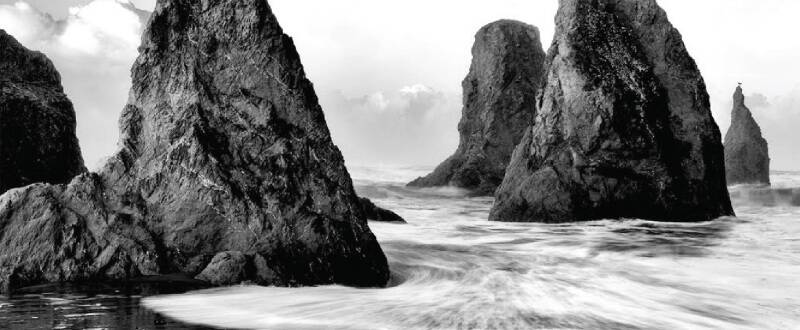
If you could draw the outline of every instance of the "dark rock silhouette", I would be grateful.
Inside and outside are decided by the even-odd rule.
[[[561,0],[556,20],[556,34],[548,55],[548,73],[536,121],[515,151],[490,215],[491,221],[560,222],[613,218],[636,218],[665,221],[703,221],[733,214],[725,182],[723,148],[719,129],[712,117],[705,85],[694,61],[686,50],[680,34],[669,22],[665,13],[654,0],[601,0],[595,1]]]
[[[731,125],[724,139],[727,184],[770,184],[769,171],[770,160],[768,150],[768,143],[762,136],[761,129],[746,106],[741,86],[736,88],[733,98],[734,103],[733,107]]]
[[[507,166],[514,148],[522,138],[526,129],[534,122],[536,95],[543,75],[545,55],[541,43],[538,29],[532,25],[510,20],[502,20],[486,25],[477,32],[472,50],[473,58],[469,73],[462,83],[464,105],[462,118],[459,124],[460,143],[456,153],[438,166],[433,173],[412,182],[408,186],[419,187],[444,186],[450,185],[472,190],[475,195],[491,195],[502,181]]]
[[[381,222],[388,222],[407,223],[402,217],[395,213],[389,210],[384,209],[377,206],[370,200],[362,197],[360,200],[362,211],[366,218],[369,220]]]
[[[122,112],[120,149],[100,172],[78,176],[68,185],[35,185],[9,192],[0,199],[0,284],[4,290],[47,282],[95,279],[116,280],[149,275],[183,273],[223,285],[245,280],[267,285],[310,285],[336,283],[358,286],[383,286],[389,281],[388,263],[370,228],[339,151],[333,144],[312,85],[307,79],[292,39],[283,33],[266,0],[223,0],[217,1],[159,0],[144,34],[140,54],[132,70],[133,83],[129,103]]]
[[[49,59],[41,53],[29,50],[20,44],[3,30],[0,30],[0,195],[10,189],[20,187],[39,182],[54,183],[66,183],[79,174],[86,171],[75,131],[76,125],[75,112],[72,104],[63,91],[60,76]]]

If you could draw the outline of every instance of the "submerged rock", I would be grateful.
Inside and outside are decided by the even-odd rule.
[[[712,117],[706,87],[694,61],[685,48],[680,34],[669,22],[665,13],[654,0],[603,0],[595,1],[561,0],[556,20],[556,34],[548,56],[548,73],[535,125],[530,128],[515,151],[491,212],[490,219],[496,221],[541,222],[561,222],[611,218],[635,218],[669,221],[703,221],[733,214],[725,182],[723,150],[719,129]]]
[[[3,30],[0,30],[0,195],[10,189],[20,187],[39,182],[54,183],[67,183],[75,176],[86,171],[77,138],[75,134],[76,125],[75,112],[72,104],[63,91],[60,76],[49,59],[41,53],[29,50],[20,44]]]
[[[0,279],[3,290],[46,282],[94,279],[125,279],[145,275],[183,273],[223,285],[242,279],[265,285],[310,285],[336,283],[358,286],[383,286],[389,281],[388,263],[370,228],[339,151],[333,144],[312,85],[306,77],[292,39],[283,33],[266,0],[223,0],[217,1],[159,0],[144,34],[140,54],[132,69],[133,83],[129,103],[122,112],[120,149],[99,173],[77,176],[69,185],[34,185],[8,193],[0,198]]]
[[[770,160],[768,150],[768,143],[762,136],[761,130],[746,105],[741,85],[735,91],[733,98],[734,102],[731,125],[724,139],[727,184],[770,184],[769,171]]]
[[[388,222],[407,223],[402,217],[395,213],[389,210],[384,209],[375,205],[372,201],[367,198],[362,197],[360,200],[362,211],[366,218],[369,220],[381,222]]]
[[[410,183],[411,187],[452,186],[472,190],[475,195],[491,195],[500,184],[514,149],[523,136],[526,129],[534,122],[536,97],[544,70],[545,54],[541,44],[539,32],[536,27],[518,21],[502,20],[486,25],[477,32],[472,50],[473,58],[469,73],[463,82],[464,105],[462,118],[459,124],[460,144],[455,153],[436,168],[434,172]]]

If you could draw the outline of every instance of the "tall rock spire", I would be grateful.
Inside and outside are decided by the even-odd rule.
[[[76,127],[75,111],[72,104],[63,91],[60,76],[51,62],[44,54],[28,50],[3,30],[0,30],[0,195],[12,188],[22,187],[36,182],[59,183],[66,183],[79,174],[86,171],[75,131]]]
[[[728,184],[743,184],[747,183],[764,184],[770,184],[769,171],[770,160],[768,150],[768,143],[762,136],[762,132],[745,103],[745,99],[741,86],[737,86],[733,98],[733,105],[731,125],[725,136],[725,160],[727,180]]]
[[[427,176],[411,182],[408,186],[423,187],[449,185],[468,189],[479,195],[491,195],[501,182],[513,150],[524,134],[525,129],[532,124],[535,113],[535,101],[544,70],[545,53],[542,48],[538,28],[524,23],[508,20],[501,20],[486,25],[477,32],[472,52],[473,58],[468,76],[463,80],[464,100],[463,114],[459,124],[460,144],[456,152]]]
[[[708,95],[699,70],[683,44],[680,33],[670,24],[665,13],[654,0],[561,0],[556,20],[556,34],[548,55],[547,77],[535,125],[531,127],[515,151],[498,194],[489,219],[497,221],[565,222],[609,218],[634,218],[675,221],[704,221],[733,213],[725,183],[723,149],[719,130],[711,115]]]
[[[159,0],[144,34],[140,54],[132,70],[133,84],[128,104],[122,113],[120,150],[99,173],[80,176],[67,186],[41,185],[18,191],[0,200],[1,232],[16,234],[0,236],[0,282],[5,289],[51,281],[91,279],[122,279],[143,275],[183,273],[217,284],[230,284],[245,280],[268,285],[308,285],[336,283],[360,286],[382,286],[390,279],[386,258],[370,229],[339,150],[334,146],[311,82],[307,79],[292,39],[284,34],[266,0]]]

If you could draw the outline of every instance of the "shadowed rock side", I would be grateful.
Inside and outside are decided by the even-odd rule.
[[[727,184],[770,184],[769,172],[770,168],[770,161],[767,142],[762,136],[761,129],[744,103],[745,99],[740,86],[735,90],[731,125],[725,136],[725,157]]]
[[[4,289],[54,281],[96,279],[124,279],[144,275],[182,273],[221,285],[247,280],[260,284],[285,286],[336,283],[358,286],[383,286],[390,278],[386,259],[369,227],[339,150],[333,144],[312,84],[307,80],[292,39],[284,34],[265,0],[159,0],[144,34],[140,54],[132,69],[133,83],[129,101],[122,114],[120,149],[99,173],[80,175],[68,185],[35,185],[7,193],[0,200],[0,283]]]
[[[477,195],[491,195],[502,181],[507,166],[514,148],[522,138],[525,130],[533,123],[536,96],[544,70],[545,53],[542,48],[538,29],[532,25],[510,20],[502,20],[486,25],[477,33],[472,51],[473,58],[469,74],[462,83],[464,105],[462,118],[459,124],[460,143],[456,153],[438,166],[434,172],[409,184],[413,187],[454,186],[471,190]]]
[[[669,221],[705,221],[733,213],[726,185],[720,132],[712,117],[705,85],[695,63],[686,50],[679,33],[669,22],[665,13],[654,0],[603,0],[595,1],[561,0],[556,20],[556,34],[548,56],[548,73],[535,125],[529,130],[515,151],[489,218],[496,221],[537,222],[562,222],[625,217]]]
[[[59,183],[67,183],[75,176],[86,171],[77,138],[75,134],[76,122],[73,105],[63,92],[60,76],[49,59],[41,53],[28,50],[3,30],[0,30],[0,195],[10,189],[25,186],[36,182]]]

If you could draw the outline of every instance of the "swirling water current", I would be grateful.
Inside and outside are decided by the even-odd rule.
[[[431,168],[350,168],[359,193],[407,218],[409,224],[370,223],[390,263],[392,282],[388,288],[361,289],[338,286],[282,288],[243,285],[165,295],[142,295],[121,305],[98,301],[89,306],[107,307],[117,316],[103,326],[154,328],[153,324],[167,324],[162,328],[197,327],[248,329],[800,329],[800,173],[773,172],[773,187],[734,186],[729,188],[738,217],[693,224],[660,223],[631,219],[554,225],[487,222],[493,198],[471,198],[454,188],[408,189],[403,183],[427,172]],[[0,324],[38,313],[18,314],[10,312],[19,301],[0,298]],[[46,310],[50,300],[64,298],[49,292],[50,299],[30,308]]]

